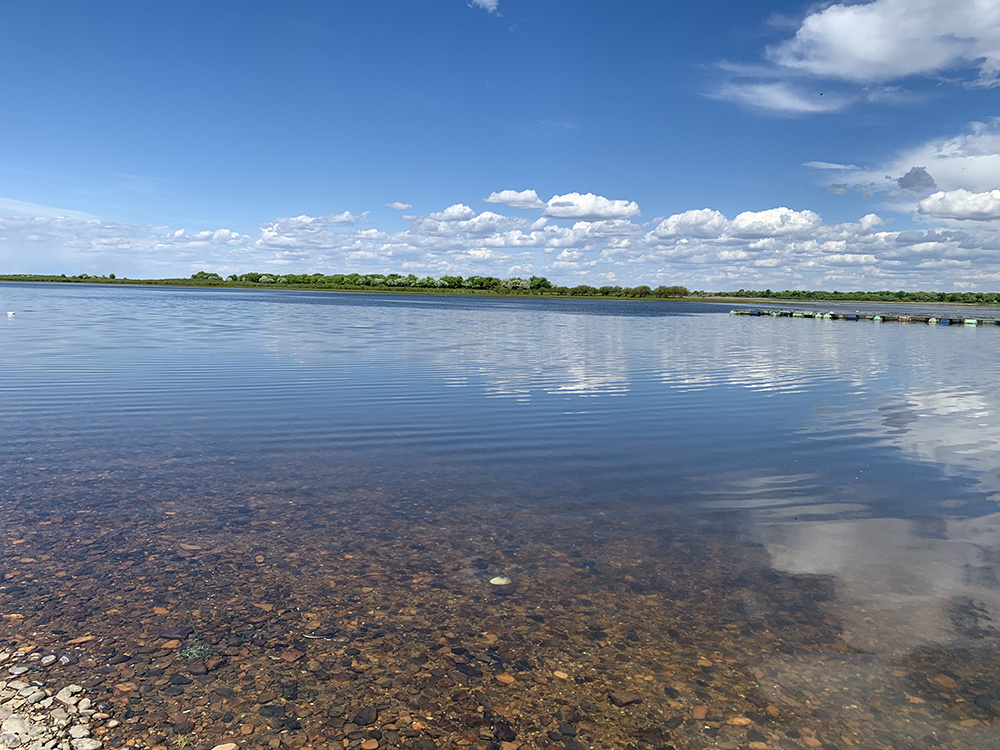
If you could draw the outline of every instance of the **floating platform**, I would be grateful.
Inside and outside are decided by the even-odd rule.
[[[735,315],[761,317],[765,316],[774,317],[809,318],[832,320],[847,320],[854,321],[863,320],[879,323],[885,322],[914,323],[949,326],[954,325],[974,327],[979,326],[1000,326],[1000,319],[995,318],[934,316],[929,314],[868,313],[837,311],[811,311],[783,309],[751,309],[731,309],[729,315]]]

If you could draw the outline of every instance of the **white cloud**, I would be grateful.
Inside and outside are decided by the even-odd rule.
[[[1000,220],[1000,189],[981,193],[975,193],[962,189],[957,190],[937,192],[920,201],[917,208],[920,214],[942,219],[986,221]]]
[[[793,38],[769,48],[765,56],[780,67],[824,78],[842,79],[862,83],[892,81],[915,75],[930,75],[964,66],[976,66],[981,85],[995,85],[1000,67],[1000,0],[950,0],[946,3],[935,0],[876,0],[865,4],[833,4],[807,15]]]
[[[816,169],[827,170],[843,170],[858,169],[857,165],[849,164],[848,165],[821,161],[808,161],[803,164],[803,166]]]
[[[840,95],[833,95],[793,87],[788,83],[780,82],[726,83],[709,97],[726,101],[730,101],[745,107],[790,115],[827,113],[843,110],[852,100]]]
[[[669,217],[660,223],[653,232],[662,237],[681,237],[712,238],[721,236],[726,230],[728,226],[728,222],[723,214],[717,211],[707,208],[686,211]]]
[[[497,192],[494,192],[484,199],[485,202],[497,204],[505,204],[517,209],[535,209],[542,208],[546,205],[538,196],[535,190],[531,190],[517,191],[508,189]]]
[[[924,189],[936,189],[946,192],[962,189],[981,193],[1000,188],[1000,118],[994,118],[986,122],[972,122],[964,132],[954,136],[945,136],[929,140],[901,151],[875,167],[853,171],[838,176],[838,182],[854,185],[855,190],[868,195],[884,191],[890,197],[911,200],[915,197],[911,190],[892,192],[908,186],[907,176],[922,178],[912,185]]]
[[[384,207],[394,210],[409,210],[413,208],[411,204],[395,201],[397,202],[386,203]]]
[[[622,200],[612,200],[590,193],[582,194],[574,192],[554,196],[548,201],[544,215],[555,218],[589,220],[626,219],[639,215],[640,211],[639,206],[634,202]]]
[[[921,101],[929,95],[898,85],[915,77],[963,84],[969,87],[991,87],[1000,85],[1000,0],[875,0],[871,2],[846,2],[818,4],[803,18],[794,35],[762,50],[766,63],[751,65],[720,64],[719,68],[728,79],[707,96],[774,114],[801,115],[840,111],[853,104],[868,103],[895,106]]]
[[[469,5],[472,7],[478,7],[483,9],[492,14],[496,13],[499,5],[499,0],[470,0]]]
[[[820,217],[813,211],[795,211],[784,207],[757,212],[743,212],[730,221],[720,212],[710,209],[691,210],[671,216],[660,223],[653,231],[654,235],[661,238],[684,237],[703,239],[714,239],[728,237],[747,239],[756,239],[806,234],[813,231],[821,222]]]
[[[736,216],[728,229],[734,236],[746,238],[755,238],[773,236],[800,235],[811,232],[821,224],[820,216],[811,210],[795,211],[783,207],[757,212],[744,212]]]
[[[462,204],[454,204],[443,211],[430,214],[430,218],[439,221],[454,221],[467,220],[475,216],[474,210],[469,206]]]

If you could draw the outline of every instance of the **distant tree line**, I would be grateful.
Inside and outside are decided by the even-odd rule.
[[[634,287],[581,285],[570,287],[555,285],[545,277],[535,276],[525,279],[520,277],[502,278],[490,276],[445,276],[439,277],[393,274],[271,274],[256,272],[232,274],[225,278],[216,273],[200,271],[192,275],[193,281],[266,285],[310,286],[319,288],[444,290],[555,296],[564,296],[654,298],[684,297],[692,294],[684,286],[659,286],[654,288],[644,285]]]
[[[741,298],[770,298],[784,300],[823,301],[909,302],[941,303],[1000,304],[1000,292],[973,292],[877,291],[873,292],[857,291],[852,292],[787,290],[774,292],[768,288],[762,291],[740,289],[736,292],[720,293],[720,295]]]
[[[631,287],[608,285],[599,287],[583,284],[571,287],[557,285],[540,276],[503,278],[477,275],[467,277],[447,275],[439,277],[393,274],[281,274],[254,272],[224,276],[211,271],[199,271],[186,278],[148,279],[142,280],[119,278],[113,273],[105,275],[36,275],[22,274],[0,275],[0,280],[192,286],[304,288],[338,290],[462,294],[514,295],[601,298],[756,298],[795,301],[844,301],[1000,304],[1000,292],[855,291],[851,292],[794,290],[777,291],[740,289],[734,292],[717,292],[691,291],[680,285],[650,287],[646,285]]]

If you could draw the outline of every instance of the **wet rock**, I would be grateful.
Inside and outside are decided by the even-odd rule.
[[[375,723],[378,717],[378,711],[372,707],[365,707],[360,710],[352,717],[351,721],[358,726],[369,726]]]
[[[494,730],[493,734],[496,739],[502,742],[510,742],[515,740],[517,735],[508,722],[501,720],[494,723]]]
[[[190,627],[174,627],[165,629],[159,632],[159,636],[166,639],[178,639],[183,640],[194,633],[194,628]]]
[[[609,700],[614,706],[621,707],[637,704],[643,700],[642,696],[638,693],[626,691],[614,691],[609,694]]]

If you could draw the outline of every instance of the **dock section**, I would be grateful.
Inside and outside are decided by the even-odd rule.
[[[894,322],[907,324],[916,323],[947,326],[956,325],[973,327],[980,326],[1000,326],[1000,318],[936,316],[929,314],[869,313],[838,311],[810,311],[783,309],[731,309],[730,315],[761,317],[765,316],[774,317],[807,318],[830,320],[844,320],[853,321],[864,320],[877,323]]]

